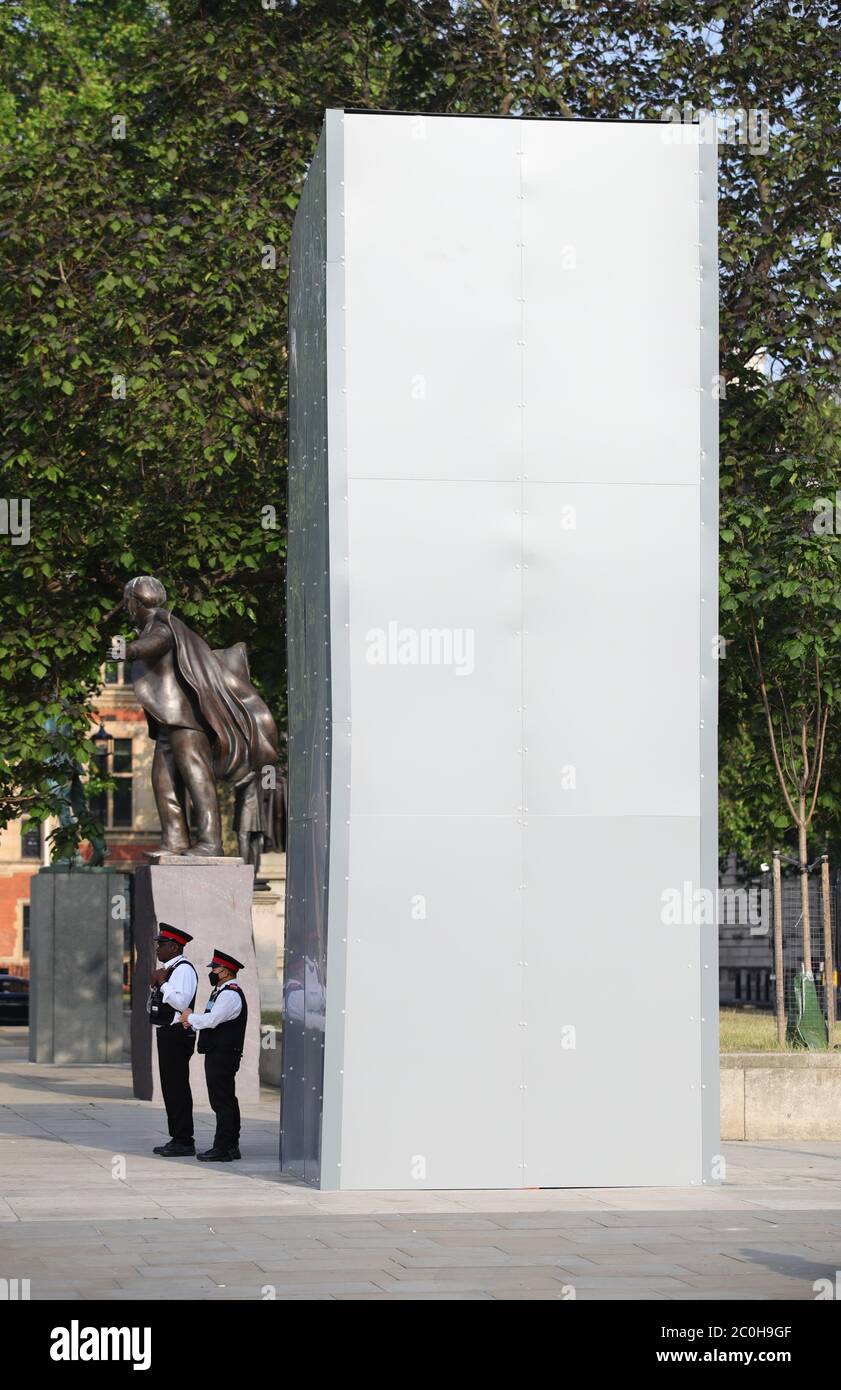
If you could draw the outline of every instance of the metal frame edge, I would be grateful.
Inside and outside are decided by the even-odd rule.
[[[320,1174],[319,1187],[333,1191],[341,1187],[343,1076],[345,1041],[345,1015],[350,817],[350,688],[346,365],[345,340],[344,111],[339,109],[325,113],[326,177],[326,297],[328,481],[329,625],[331,676],[331,763],[330,786],[326,1010]]]

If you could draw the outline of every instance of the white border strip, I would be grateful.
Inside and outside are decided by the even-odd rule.
[[[718,903],[718,691],[718,661],[714,653],[718,630],[718,489],[719,485],[718,382],[718,292],[717,144],[703,139],[699,128],[700,374],[700,503],[701,537],[700,548],[701,640],[700,745],[701,802],[700,886],[711,894],[711,902]],[[719,1040],[718,921],[700,927],[701,1109],[701,1182],[706,1185],[720,1181],[720,1044]]]

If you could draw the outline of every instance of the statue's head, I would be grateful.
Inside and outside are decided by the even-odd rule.
[[[130,618],[134,621],[138,621],[141,627],[145,625],[146,617],[150,612],[165,605],[166,601],[166,591],[163,585],[157,578],[147,575],[135,576],[126,584],[124,590],[124,602]]]

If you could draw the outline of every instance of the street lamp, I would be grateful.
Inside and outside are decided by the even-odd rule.
[[[110,736],[105,729],[101,721],[98,730],[93,736],[92,741],[96,747],[98,755],[107,754],[111,740]]]

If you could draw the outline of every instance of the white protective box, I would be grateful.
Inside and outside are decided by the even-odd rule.
[[[699,126],[330,112],[306,181],[293,236],[290,300],[290,460],[288,593],[290,816],[281,1162],[285,1170],[325,1189],[691,1185],[720,1177],[716,915],[691,904],[715,903],[717,879],[716,770],[717,348],[716,151]]]

